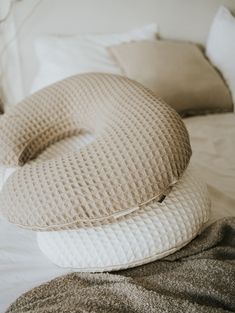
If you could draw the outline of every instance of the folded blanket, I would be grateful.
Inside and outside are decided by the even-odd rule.
[[[108,312],[112,313],[120,312],[155,313],[214,312],[235,312],[235,217],[219,220],[206,229],[186,247],[172,255],[158,261],[132,269],[121,271],[111,274],[106,273],[102,274],[75,273],[60,277],[33,289],[20,297],[8,308],[7,313],[42,313],[61,312],[65,313],[86,312],[103,313]]]

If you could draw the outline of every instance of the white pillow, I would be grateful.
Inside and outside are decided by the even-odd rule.
[[[206,47],[206,53],[211,62],[217,67],[224,77],[230,89],[233,99],[234,104],[235,102],[235,19],[232,15],[228,9],[222,6],[219,9],[213,21],[209,34]]]
[[[40,37],[35,42],[35,48],[38,61],[38,73],[35,78],[30,92],[32,93],[50,84],[75,74],[87,72],[106,72],[110,73],[121,74],[120,68],[112,58],[106,48],[106,47],[126,42],[145,40],[155,40],[157,32],[157,24],[150,24],[142,28],[119,34],[89,35],[67,36],[68,37],[52,36]]]

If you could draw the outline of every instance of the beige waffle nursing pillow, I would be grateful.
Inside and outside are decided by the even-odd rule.
[[[8,178],[0,195],[1,209],[10,222],[29,229],[46,231],[68,229],[74,229],[95,223],[106,223],[124,216],[146,206],[154,200],[158,201],[180,179],[189,162],[191,151],[188,134],[183,123],[177,113],[165,103],[139,84],[126,78],[114,75],[93,73],[74,76],[44,89],[29,97],[3,116],[0,127],[0,163],[13,166],[24,165]],[[80,132],[88,132],[93,134],[94,140],[80,149],[42,162],[28,162],[52,143]]]

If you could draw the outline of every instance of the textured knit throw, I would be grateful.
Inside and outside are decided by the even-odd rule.
[[[7,180],[0,197],[2,211],[9,221],[23,227],[36,230],[50,230],[73,229],[87,223],[102,223],[111,219],[119,218],[149,204],[153,200],[158,200],[180,179],[190,160],[191,152],[188,134],[178,114],[166,104],[141,85],[124,77],[114,75],[91,73],[72,77],[50,86],[29,97],[3,116],[0,127],[0,163],[10,165],[24,165]],[[95,139],[88,145],[77,151],[39,163],[26,163],[51,144],[61,139],[84,131],[93,133]]]

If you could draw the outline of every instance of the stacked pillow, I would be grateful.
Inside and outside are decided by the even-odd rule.
[[[4,148],[0,153],[0,160],[3,164],[16,166],[28,163],[11,175],[3,187],[0,197],[2,214],[12,223],[25,228],[37,231],[39,247],[52,261],[61,266],[72,267],[82,271],[102,271],[122,269],[146,263],[158,259],[179,249],[195,237],[208,219],[209,203],[206,187],[199,180],[191,168],[187,168],[191,155],[191,151],[188,134],[180,117],[173,109],[141,85],[124,77],[107,74],[84,74],[69,78],[44,89],[33,95],[5,114],[1,124],[1,144]],[[93,140],[78,150],[68,144],[67,154],[58,155],[59,149],[45,151],[45,160],[29,161],[48,146],[54,142],[80,132],[83,128],[93,133]]]
[[[80,55],[86,55],[87,62],[77,62],[77,68],[72,59],[70,67],[66,67],[68,56],[61,49],[64,45],[64,38],[45,38],[39,40],[37,49],[38,57],[48,58],[49,66],[42,66],[33,88],[35,90],[77,72],[89,72],[95,70],[122,73],[140,82],[151,89],[153,93],[134,82],[112,75],[91,74],[68,79],[39,92],[24,101],[1,118],[1,163],[15,168],[5,170],[4,187],[1,193],[2,212],[13,224],[37,231],[39,248],[56,264],[65,267],[71,267],[81,271],[102,271],[122,269],[147,263],[172,253],[186,244],[195,237],[208,219],[209,201],[206,188],[188,164],[191,152],[187,132],[177,114],[159,99],[158,95],[165,99],[182,115],[233,110],[231,92],[234,99],[233,67],[234,41],[234,18],[226,8],[220,8],[211,27],[205,53],[218,71],[205,59],[200,48],[193,44],[173,41],[155,41],[156,26],[151,25],[142,30],[114,36],[85,36],[77,38]],[[94,134],[68,138],[47,148],[37,159],[29,161],[49,145],[60,139],[80,133],[85,128]],[[77,111],[77,103],[90,103],[93,99],[93,108],[84,120],[79,118],[87,114],[87,110]],[[67,42],[72,52],[74,47],[73,38],[67,37]],[[80,82],[85,82],[82,89],[86,97],[81,97]],[[115,105],[110,112],[107,106],[114,101]],[[58,55],[53,53],[53,47],[57,47]],[[51,73],[45,82],[45,73]],[[43,48],[49,47],[53,43],[51,51]],[[113,122],[118,127],[110,128]],[[67,107],[71,100],[74,105]],[[25,164],[22,169],[16,167]],[[107,138],[106,125],[109,130]]]

